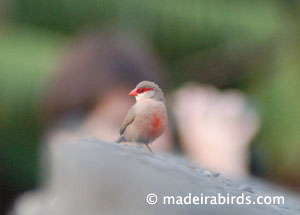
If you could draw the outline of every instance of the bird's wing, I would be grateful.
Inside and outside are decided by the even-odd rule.
[[[134,107],[135,106],[131,107],[126,116],[122,124],[121,123],[120,131],[120,135],[122,135],[126,129],[128,125],[129,125],[134,121],[135,117],[135,114]]]

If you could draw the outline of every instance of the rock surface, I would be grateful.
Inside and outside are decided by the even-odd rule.
[[[128,215],[141,214],[245,214],[300,214],[300,202],[299,197],[269,184],[256,179],[248,179],[242,182],[234,182],[217,173],[212,173],[196,166],[181,158],[170,154],[150,153],[145,149],[104,142],[94,139],[85,139],[77,143],[61,144],[51,147],[49,161],[51,167],[48,171],[47,183],[39,190],[30,192],[19,198],[11,214],[20,215],[35,215],[39,214],[48,215],[55,215],[60,214],[65,215],[124,214]],[[280,195],[284,196],[284,204],[261,205],[257,204],[237,204],[239,203],[217,205],[212,199],[208,199],[208,204],[192,203],[183,205],[178,196],[186,197],[186,203],[189,203],[189,195],[191,198],[210,196],[218,197],[218,195],[227,196],[249,196],[254,202],[258,196],[269,196]],[[174,196],[178,204],[167,205],[163,203],[163,196]],[[157,194],[157,203],[152,205],[147,203],[146,198],[149,193]],[[149,199],[154,202],[155,197]]]

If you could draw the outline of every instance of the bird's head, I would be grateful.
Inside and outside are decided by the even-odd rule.
[[[148,98],[164,102],[164,98],[162,90],[160,89],[158,85],[153,82],[147,81],[142,81],[137,85],[135,89],[134,89],[128,94],[131,96],[135,96],[137,101]]]

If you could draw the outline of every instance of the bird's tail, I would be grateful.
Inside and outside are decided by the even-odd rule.
[[[117,141],[116,139],[116,143],[126,142],[126,139],[122,136],[121,135],[118,139]]]

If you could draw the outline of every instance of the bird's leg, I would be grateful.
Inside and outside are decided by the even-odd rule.
[[[153,152],[149,146],[148,144],[145,144],[148,149],[152,154]]]

